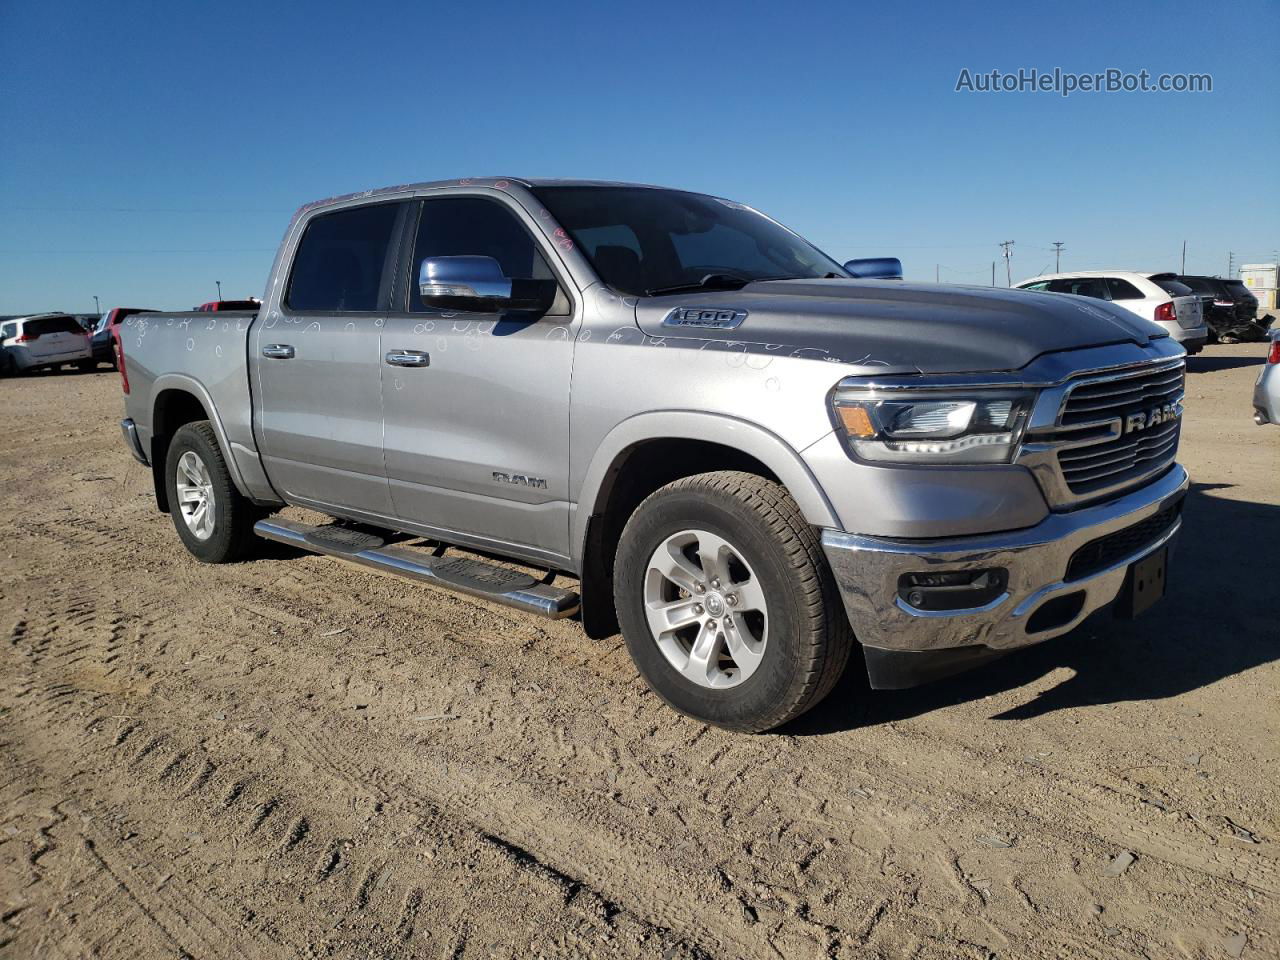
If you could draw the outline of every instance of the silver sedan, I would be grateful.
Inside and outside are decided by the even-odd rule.
[[[1260,373],[1254,389],[1253,397],[1254,419],[1257,424],[1280,424],[1280,330],[1272,329],[1269,334],[1271,342],[1266,362]]]

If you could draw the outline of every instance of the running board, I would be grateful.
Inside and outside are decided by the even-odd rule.
[[[314,526],[277,519],[257,521],[253,530],[258,536],[319,554],[338,557],[378,570],[463,594],[488,600],[551,619],[561,619],[573,615],[580,608],[580,597],[576,592],[542,583],[531,576],[474,558],[437,556],[419,549],[384,544],[377,536],[339,527]]]

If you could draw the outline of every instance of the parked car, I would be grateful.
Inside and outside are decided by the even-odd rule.
[[[11,319],[0,325],[0,348],[4,355],[5,373],[23,373],[43,369],[56,369],[66,363],[74,363],[81,369],[92,369],[93,365],[88,335],[72,315],[58,313],[49,313]]]
[[[1178,280],[1200,295],[1211,297],[1212,310],[1206,316],[1209,326],[1210,340],[1227,342],[1258,341],[1266,339],[1266,326],[1257,320],[1258,300],[1241,281],[1199,276],[1179,276]]]
[[[1259,374],[1253,393],[1254,419],[1256,424],[1280,424],[1280,329],[1269,330],[1270,347],[1265,364]]]
[[[143,308],[122,308],[118,307],[110,310],[102,317],[92,334],[91,341],[92,356],[95,363],[110,363],[113,367],[116,365],[113,332],[126,317],[155,311]]]
[[[227,300],[206,302],[195,308],[197,312],[238,311],[251,310],[257,310],[260,305],[260,301],[249,299],[244,300]]]
[[[289,224],[260,308],[208,324],[199,313],[131,316],[119,327],[126,444],[153,472],[156,500],[192,556],[211,564],[244,557],[257,535],[555,619],[577,613],[593,638],[621,632],[640,674],[669,705],[709,723],[751,732],[772,728],[812,707],[832,689],[858,642],[874,688],[910,687],[1067,632],[1104,606],[1134,616],[1160,597],[1189,479],[1177,460],[1185,353],[1165,331],[1104,300],[858,278],[787,228],[739,203],[678,190],[592,182],[478,179],[392,188],[306,205]],[[336,521],[320,526],[264,515],[291,503],[315,509]],[[535,577],[493,561],[494,555],[549,572]],[[414,547],[404,535],[452,545],[448,551]]]
[[[1203,305],[1199,296],[1177,280],[1175,274],[1123,271],[1086,271],[1043,275],[1016,284],[1017,289],[1054,293],[1068,293],[1113,303],[1145,319],[1160,324],[1190,355],[1199,352],[1207,341],[1209,331],[1203,315]]]

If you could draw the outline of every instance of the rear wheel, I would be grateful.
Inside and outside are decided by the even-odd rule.
[[[817,537],[784,488],[752,474],[724,471],[685,478],[661,488],[642,503],[623,530],[615,566],[615,601],[629,652],[650,687],[671,706],[703,721],[732,729],[757,732],[774,728],[812,708],[831,690],[847,663],[854,640]]]
[[[211,563],[233,562],[246,556],[256,541],[252,529],[259,511],[235,489],[210,421],[196,421],[180,427],[170,443],[166,460],[166,485],[171,514],[177,533],[190,553],[202,562]]]

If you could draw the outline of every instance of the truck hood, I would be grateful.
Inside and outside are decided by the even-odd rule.
[[[1082,297],[986,287],[910,284],[898,281],[833,279],[754,282],[737,291],[701,291],[640,300],[636,308],[637,325],[651,338],[764,345],[768,350],[865,366],[878,373],[962,373],[1018,370],[1043,353],[1129,342],[1140,346],[1167,333],[1161,328],[1109,303]],[[663,322],[678,307],[745,312],[746,316],[732,329],[670,324]]]

